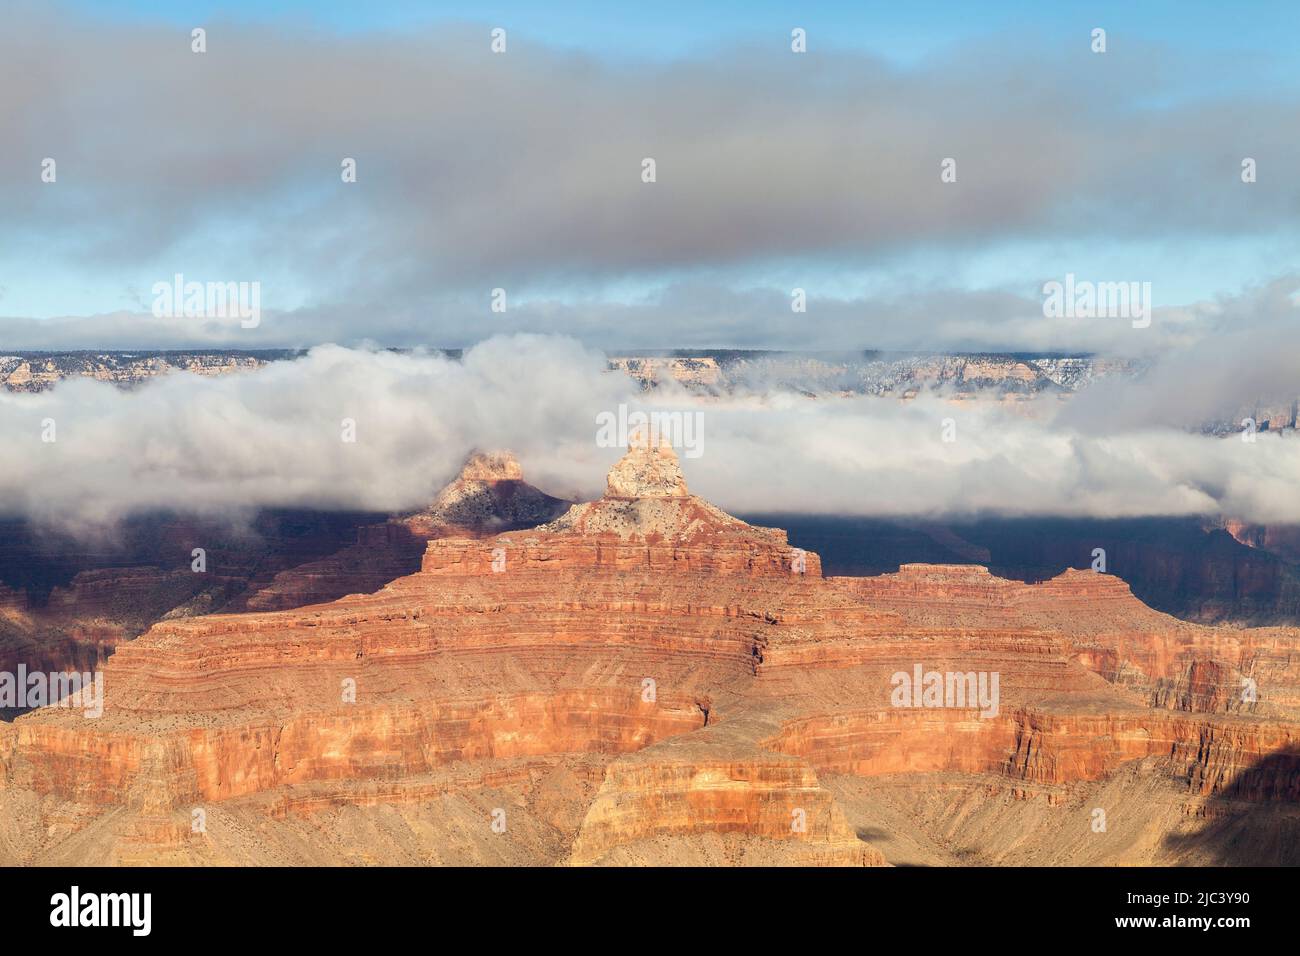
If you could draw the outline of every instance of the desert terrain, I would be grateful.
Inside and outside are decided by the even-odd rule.
[[[107,657],[103,716],[46,706],[0,726],[0,862],[11,864],[961,865],[1295,863],[1300,761],[1300,627],[1199,626],[1150,609],[1117,576],[1073,569],[1036,584],[997,577],[977,564],[911,564],[871,577],[824,577],[818,554],[791,546],[785,531],[751,525],[692,495],[673,449],[643,439],[609,473],[605,497],[569,507],[530,488],[509,455],[478,455],[426,515],[380,523],[336,555],[280,571],[236,612],[162,619]],[[922,672],[998,675],[994,707],[896,698],[897,675]],[[418,566],[380,583],[410,547],[418,539]],[[335,595],[343,579],[357,581],[356,593]]]

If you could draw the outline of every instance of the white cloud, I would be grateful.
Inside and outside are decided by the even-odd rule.
[[[135,511],[171,508],[213,515],[267,506],[399,510],[425,503],[474,447],[513,447],[524,463],[526,476],[554,494],[596,497],[617,451],[595,445],[596,414],[647,400],[627,377],[605,371],[605,357],[563,337],[496,337],[468,351],[462,363],[437,356],[321,347],[298,360],[273,364],[258,371],[211,378],[174,374],[127,392],[105,384],[74,379],[38,395],[0,394],[0,439],[9,454],[0,476],[0,509],[75,528],[98,526]],[[698,410],[704,413],[703,455],[684,462],[691,489],[732,511],[800,511],[857,514],[1052,514],[1109,516],[1219,513],[1259,522],[1300,521],[1300,438],[1262,435],[1253,444],[1156,426],[1085,432],[1066,423],[1049,402],[1033,418],[989,402],[950,402],[930,395],[906,404],[881,398],[816,399],[769,391],[703,401],[671,387],[653,393],[656,407]],[[356,444],[341,441],[342,419],[356,420]],[[957,442],[941,441],[943,418],[955,418]],[[42,419],[56,420],[56,442],[41,442]]]

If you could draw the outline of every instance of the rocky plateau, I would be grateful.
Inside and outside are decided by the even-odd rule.
[[[117,645],[105,664],[103,716],[44,706],[0,726],[0,864],[903,865],[1300,863],[1300,628],[1203,626],[1151,610],[1117,576],[1072,569],[1035,584],[995,576],[978,564],[908,564],[872,577],[824,577],[818,554],[792,546],[785,531],[745,523],[691,494],[672,449],[640,440],[611,471],[604,498],[568,507],[527,488],[511,459],[483,455],[423,514],[387,520],[337,554],[288,570],[247,595],[242,613],[176,615]],[[917,673],[998,675],[995,704],[897,697],[898,675]],[[418,552],[418,566],[368,589],[395,567],[383,556],[396,540]],[[347,579],[366,584],[335,595]]]

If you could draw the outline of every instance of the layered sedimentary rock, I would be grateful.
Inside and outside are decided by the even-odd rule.
[[[17,519],[0,523],[0,672],[11,672],[20,664],[39,670],[83,669],[104,660],[118,644],[135,637],[160,620],[243,606],[243,596],[269,586],[277,573],[335,552],[362,527],[383,516],[371,514],[268,511],[241,526],[169,515],[139,516],[102,538],[75,538],[51,534]],[[418,567],[418,549],[405,571]],[[201,549],[202,561],[195,563],[195,548]]]
[[[16,355],[0,355],[0,384],[10,391],[33,392],[50,388],[65,378],[82,377],[113,383],[121,387],[129,387],[156,376],[181,371],[204,376],[213,376],[258,369],[268,362],[292,358],[298,353],[282,350],[259,350],[255,352],[229,350],[212,352],[166,351],[140,353],[75,351],[69,352],[21,353]]]
[[[773,387],[806,394],[877,395],[907,398],[925,389],[945,389],[969,398],[982,391],[995,400],[1041,393],[1070,393],[1108,376],[1135,377],[1145,369],[1142,363],[1091,356],[1027,356],[984,353],[949,353],[863,352],[856,355],[807,352],[730,351],[711,353],[609,357],[609,366],[629,375],[648,390],[671,380],[695,392],[718,394],[751,387]]]
[[[1254,525],[1239,521],[1229,521],[1224,523],[1225,530],[1232,535],[1234,539],[1250,547],[1269,551],[1293,563],[1300,563],[1300,525]]]
[[[270,584],[247,596],[241,605],[250,610],[273,610],[329,601],[350,593],[369,592],[418,568],[428,540],[446,535],[480,535],[541,524],[563,512],[570,503],[548,495],[524,481],[518,461],[509,452],[475,452],[469,456],[457,478],[447,485],[426,509],[358,529],[356,543],[320,560],[293,567],[276,575]]]
[[[992,354],[927,354],[864,352],[859,355],[753,351],[723,351],[667,355],[609,356],[609,369],[623,372],[647,390],[669,380],[699,392],[725,392],[759,383],[830,393],[900,395],[918,387],[951,386],[965,390],[988,388],[1003,392],[1033,392],[1058,389],[1072,391],[1107,375],[1134,376],[1143,369],[1139,364],[1090,356],[1043,356],[1030,359],[1023,356]],[[130,387],[161,375],[182,371],[207,376],[254,370],[272,362],[293,360],[303,353],[292,350],[216,350],[212,351],[102,352],[25,352],[0,356],[0,385],[11,391],[42,391],[67,378],[84,377]]]
[[[265,512],[241,529],[175,516],[144,517],[129,522],[107,540],[47,538],[21,521],[0,523],[0,672],[13,672],[19,663],[33,670],[85,669],[103,662],[118,645],[137,636],[157,621],[218,611],[271,610],[324,602],[349,594],[377,590],[389,581],[417,570],[428,539],[441,535],[478,535],[539,524],[561,514],[570,504],[547,495],[523,481],[519,463],[508,453],[472,454],[461,472],[423,511],[400,515]],[[204,551],[202,570],[196,570],[193,548]]]
[[[395,520],[411,527],[442,535],[456,532],[475,535],[538,525],[561,515],[572,503],[548,495],[524,481],[521,466],[511,452],[473,452],[464,464],[458,477],[445,487],[427,508]]]
[[[875,578],[822,578],[817,556],[791,546],[784,531],[748,525],[690,494],[672,450],[646,441],[612,470],[606,495],[534,528],[429,539],[419,569],[372,592],[293,610],[171,619],[119,649],[104,668],[106,696],[101,718],[45,707],[0,728],[0,861],[18,862],[384,862],[577,864],[680,863],[878,864],[888,862],[1206,862],[1239,843],[1286,861],[1300,780],[1300,631],[1197,627],[1149,610],[1115,577],[1074,570],[1037,586],[1001,579],[974,565],[911,565]],[[977,845],[953,842],[968,823]],[[1112,822],[1098,831],[1094,809]]]

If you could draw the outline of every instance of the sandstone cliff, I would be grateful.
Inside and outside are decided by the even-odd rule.
[[[783,531],[753,527],[690,495],[672,450],[644,443],[614,467],[606,495],[533,529],[429,539],[419,569],[370,593],[287,611],[170,619],[119,649],[105,667],[106,699],[102,718],[46,707],[0,727],[0,858],[13,862],[668,864],[677,863],[877,864],[888,862],[1210,862],[1241,840],[1268,859],[1290,860],[1300,768],[1300,632],[1293,628],[1237,629],[1190,625],[1145,608],[1117,578],[1074,570],[1037,586],[1001,579],[974,565],[909,565],[879,578],[823,578],[817,557],[790,546]],[[898,706],[895,676],[923,671],[999,675],[995,705]]]

